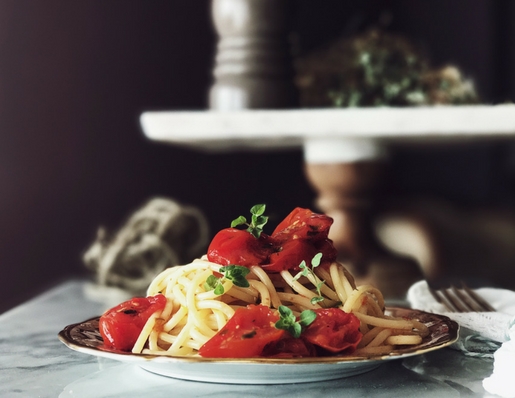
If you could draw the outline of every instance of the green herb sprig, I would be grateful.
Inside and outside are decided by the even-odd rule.
[[[302,261],[298,267],[302,270],[294,276],[293,281],[297,281],[301,276],[307,277],[312,276],[316,283],[315,285],[318,295],[314,297],[310,300],[312,304],[318,303],[324,300],[324,298],[321,293],[321,288],[325,281],[320,280],[314,272],[314,268],[318,267],[320,264],[322,256],[322,253],[317,253],[311,261],[311,268],[307,266],[306,262]]]
[[[268,217],[263,215],[266,208],[266,204],[259,204],[253,206],[250,210],[251,215],[251,219],[250,224],[244,216],[240,216],[231,222],[231,226],[232,228],[242,225],[248,225],[247,231],[253,235],[256,239],[259,238],[263,230],[264,225],[268,222]]]
[[[231,280],[235,286],[242,287],[249,287],[250,285],[246,277],[250,271],[247,267],[236,265],[229,265],[220,268],[219,270],[223,275],[222,277],[218,277],[214,275],[210,275],[206,280],[204,284],[204,289],[207,291],[214,290],[214,294],[220,295],[224,294],[225,290],[223,284],[227,280]]]
[[[301,312],[298,322],[291,309],[285,306],[279,306],[278,310],[280,315],[280,319],[274,324],[276,328],[288,331],[294,338],[299,338],[303,330],[311,324],[316,318],[316,313],[311,310],[305,310]]]

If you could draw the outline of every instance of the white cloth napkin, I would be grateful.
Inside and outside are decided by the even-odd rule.
[[[488,392],[507,398],[515,398],[515,383],[514,379],[515,373],[515,322],[511,325],[510,331],[509,340],[503,343],[499,349],[494,354],[494,366],[493,373],[490,377],[483,379],[483,386]]]
[[[483,386],[489,392],[507,398],[515,398],[514,372],[515,366],[515,292],[508,290],[492,288],[482,288],[474,290],[495,308],[497,312],[481,312],[459,313],[448,312],[444,306],[436,301],[429,291],[426,281],[419,281],[408,289],[407,298],[412,308],[440,314],[447,316],[460,324],[460,339],[452,346],[470,356],[493,357],[494,361],[494,370],[492,375],[483,381]]]

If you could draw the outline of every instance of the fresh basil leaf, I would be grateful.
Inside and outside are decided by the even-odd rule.
[[[297,322],[295,322],[289,331],[292,335],[295,338],[299,338],[302,332],[302,326]]]
[[[260,225],[261,227],[264,226],[268,221],[268,217],[266,216],[253,216],[253,223],[257,226],[259,227]]]
[[[288,326],[284,320],[283,319],[279,319],[275,324],[276,329],[287,330]]]
[[[238,279],[234,279],[232,280],[234,285],[238,287],[244,287],[242,288],[250,287],[250,284],[246,278],[242,278]]]
[[[282,306],[279,306],[278,310],[281,317],[282,318],[287,318],[293,314],[292,310],[286,306],[280,305]]]
[[[300,271],[293,277],[293,281],[296,281],[302,276],[308,277],[310,274],[314,280],[319,280],[314,271],[314,267],[315,268],[320,265],[321,260],[322,256],[322,253],[317,253],[311,261],[312,268],[309,268],[304,260],[299,264]],[[321,288],[325,281],[319,281],[315,287],[319,296],[311,299],[312,304],[315,304],[319,302],[324,300],[321,293]]]
[[[257,204],[259,205],[254,205],[250,210],[251,214],[258,216],[260,216],[265,213],[266,208],[266,204]]]
[[[297,281],[302,276],[308,276],[309,271],[306,265],[306,263],[304,260],[299,264],[299,268],[302,269],[294,276],[293,281]]]
[[[206,281],[204,284],[204,289],[207,291],[214,290],[216,287],[219,281],[219,277],[218,279],[215,275],[210,275],[206,280]]]
[[[225,278],[232,281],[236,286],[241,287],[249,287],[250,285],[246,277],[250,271],[250,269],[246,267],[242,266],[234,265],[225,266],[220,268],[220,272],[223,273]]]
[[[250,209],[251,215],[251,220],[249,224],[244,216],[240,216],[236,219],[232,221],[231,226],[232,228],[242,225],[248,225],[247,231],[257,239],[259,238],[263,230],[264,225],[268,222],[268,217],[263,215],[266,208],[266,204],[259,204],[254,206]]]
[[[241,225],[247,224],[247,221],[245,217],[243,216],[239,216],[239,217],[232,221],[231,223],[231,227],[234,228]]]
[[[214,293],[218,295],[223,295],[225,291],[224,286],[223,288],[223,284],[219,283],[214,290]]]
[[[298,323],[295,316],[292,311],[288,307],[284,306],[279,306],[278,310],[279,312],[280,318],[275,324],[276,328],[288,331],[294,338],[299,338],[303,330],[303,326],[306,326],[313,322],[314,318],[316,315],[313,311],[309,310],[303,311],[304,315],[303,316],[301,312],[301,319]]]
[[[262,232],[262,230],[254,228],[255,227],[249,226],[249,228],[247,230],[249,233],[257,239],[259,238]]]
[[[303,326],[306,327],[310,325],[316,318],[316,314],[314,311],[310,310],[303,310],[300,315],[300,319],[299,323]]]
[[[319,252],[313,258],[311,262],[313,268],[318,267],[320,264],[322,256],[322,254],[323,253]]]

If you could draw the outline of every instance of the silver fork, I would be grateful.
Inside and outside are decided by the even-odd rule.
[[[440,288],[438,289],[431,287],[428,282],[429,290],[435,299],[436,300],[443,305],[451,312],[493,312],[497,311],[493,307],[474,291],[467,286],[464,282],[461,282],[461,289],[451,284],[448,288]]]

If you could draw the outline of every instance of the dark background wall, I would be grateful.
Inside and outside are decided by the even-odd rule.
[[[211,24],[208,1],[132,0],[87,1],[49,0],[0,0],[0,310],[6,309],[67,276],[85,274],[80,255],[92,241],[99,224],[115,230],[132,211],[151,196],[162,195],[202,208],[215,232],[258,201],[268,203],[274,217],[282,217],[296,205],[311,207],[314,196],[302,173],[302,152],[208,154],[146,141],[137,122],[141,111],[152,109],[205,109],[216,40]],[[436,63],[455,62],[474,79],[487,102],[500,102],[514,93],[515,77],[512,72],[514,35],[509,20],[515,13],[509,0],[368,1],[352,2],[298,0],[294,21],[302,49],[307,51],[355,26],[378,17],[385,8],[392,12],[391,28],[408,34],[427,47]],[[438,195],[457,202],[485,205],[512,200],[513,175],[509,166],[509,145],[482,144],[453,148],[399,148],[393,164],[398,176],[393,193]]]

